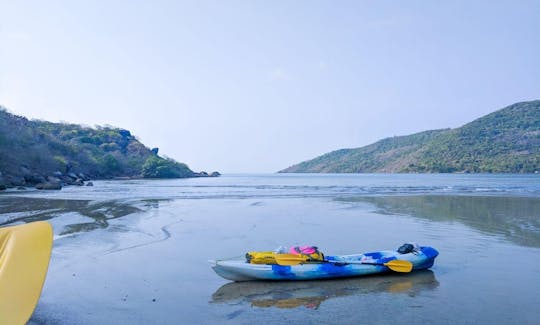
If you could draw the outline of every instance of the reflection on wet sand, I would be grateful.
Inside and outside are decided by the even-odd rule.
[[[407,294],[413,296],[421,291],[438,288],[439,284],[433,272],[428,270],[404,274],[391,273],[384,275],[355,278],[315,281],[275,282],[252,281],[248,282],[236,282],[228,283],[219,288],[212,296],[211,303],[241,304],[248,303],[254,307],[296,308],[301,307],[316,309],[326,300],[338,297],[375,293]]]
[[[380,209],[379,213],[390,213],[405,214],[435,221],[458,221],[471,227],[486,233],[500,235],[519,245],[533,247],[540,247],[540,199],[533,197],[458,196],[454,195],[422,195],[418,196],[398,196],[341,198],[340,201],[351,202],[370,202]]]
[[[76,223],[64,225],[63,229],[60,235],[65,235],[80,232],[84,232],[109,226],[108,220],[122,217],[134,213],[142,211],[140,208],[131,203],[116,201],[100,201],[53,199],[19,197],[7,197],[0,200],[0,226],[25,222],[29,222],[47,220],[60,216],[66,213],[74,212],[91,219],[93,221]]]

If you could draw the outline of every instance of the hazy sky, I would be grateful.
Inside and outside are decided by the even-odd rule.
[[[363,146],[385,137],[408,134],[428,129],[455,127],[514,102],[540,98],[540,1],[184,1],[0,1],[0,104],[15,113],[32,118],[88,124],[108,124],[131,130],[148,147],[160,147],[160,153],[186,163],[195,170],[231,172],[272,172],[335,149]]]

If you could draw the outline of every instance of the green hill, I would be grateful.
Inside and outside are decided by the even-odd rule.
[[[387,138],[367,146],[359,148],[337,150],[279,171],[285,173],[408,173],[439,173],[462,172],[487,173],[531,173],[540,171],[540,100],[517,103],[480,118],[458,128],[426,131],[406,136]]]
[[[100,127],[92,128],[74,124],[55,123],[27,119],[10,113],[0,106],[0,187],[33,185],[53,181],[67,183],[74,182],[78,179],[82,181],[90,179],[106,179],[120,177],[175,178],[202,176],[207,174],[195,173],[184,164],[171,159],[158,156],[158,149],[149,149],[142,144],[127,130],[111,127]]]

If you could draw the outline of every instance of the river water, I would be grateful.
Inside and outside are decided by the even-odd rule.
[[[0,226],[47,219],[53,226],[55,237],[51,262],[42,295],[30,324],[144,324],[283,323],[458,324],[539,324],[538,295],[540,287],[540,175],[305,175],[270,174],[266,175],[227,175],[217,178],[165,180],[96,181],[93,187],[68,187],[58,191],[9,191],[0,195]],[[238,256],[252,250],[271,250],[280,246],[313,244],[328,254],[348,254],[396,248],[407,241],[435,247],[441,253],[430,271],[325,281],[232,283],[213,273],[207,260]]]

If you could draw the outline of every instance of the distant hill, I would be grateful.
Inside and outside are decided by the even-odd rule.
[[[367,146],[351,149],[340,149],[292,166],[281,171],[283,173],[450,173],[454,172],[489,173],[532,173],[540,171],[540,100],[517,103],[475,120],[459,128],[426,131],[406,136],[387,138]]]
[[[207,173],[195,173],[184,164],[171,159],[158,156],[158,148],[150,149],[141,144],[128,130],[111,127],[87,127],[75,124],[55,123],[28,119],[10,113],[0,106],[0,188],[7,186],[24,186],[47,182],[78,183],[90,179],[108,179],[118,177],[175,178],[203,176]]]

